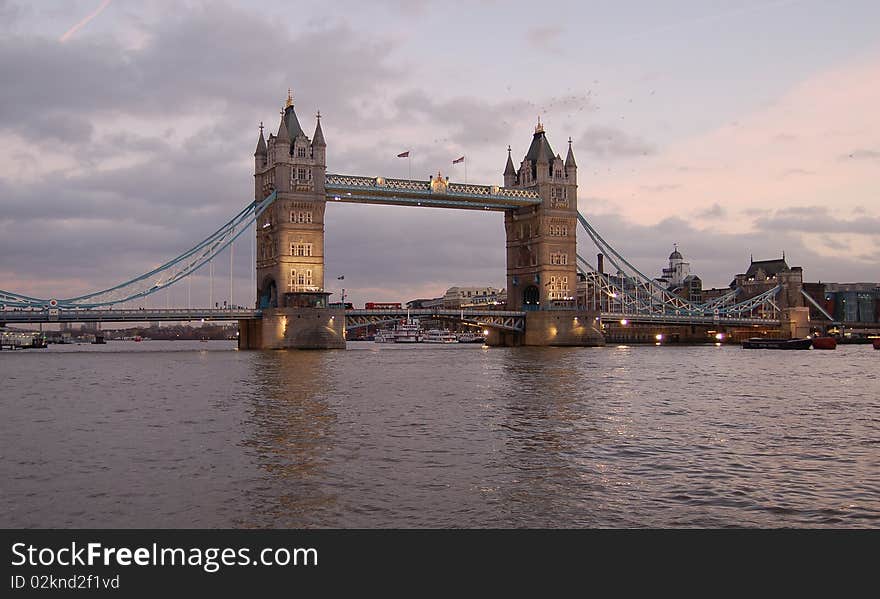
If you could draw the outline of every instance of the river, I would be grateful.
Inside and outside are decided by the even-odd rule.
[[[0,354],[0,527],[339,527],[876,527],[880,510],[880,353],[865,345],[840,346],[836,351],[743,350],[733,346],[610,346],[603,348],[487,348],[476,345],[393,345],[351,341],[345,351],[236,351],[232,342],[118,341],[100,345],[56,345],[44,350],[7,351]]]

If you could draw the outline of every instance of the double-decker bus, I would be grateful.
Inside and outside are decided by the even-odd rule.
[[[402,309],[401,303],[397,302],[365,302],[365,310],[397,310]]]

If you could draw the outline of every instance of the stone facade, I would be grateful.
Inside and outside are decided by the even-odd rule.
[[[282,295],[288,293],[311,293],[324,291],[324,233],[326,154],[326,145],[318,116],[314,137],[310,141],[301,128],[290,96],[282,115],[277,135],[270,134],[268,141],[264,141],[262,129],[255,154],[255,200],[262,200],[273,192],[277,192],[277,200],[258,218],[256,234],[257,256],[256,260],[258,308],[283,307]]]
[[[311,308],[265,308],[261,319],[244,320],[239,322],[239,349],[345,349],[345,314],[343,309]]]
[[[515,169],[509,152],[504,178],[505,186],[536,190],[541,197],[541,205],[505,211],[505,221],[507,256],[507,308],[513,310],[535,310],[551,308],[574,308],[576,285],[577,168],[570,142],[566,160],[554,155],[543,127],[539,122],[534,134],[530,147],[519,168]]]

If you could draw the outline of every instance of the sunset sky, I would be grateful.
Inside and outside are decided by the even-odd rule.
[[[87,0],[0,2],[0,288],[39,297],[68,297],[115,284],[147,270],[196,244],[253,199],[253,153],[261,120],[274,132],[289,86],[302,127],[311,135],[319,109],[327,142],[328,172],[406,177],[408,164],[395,154],[411,149],[414,179],[438,172],[463,181],[464,169],[450,161],[465,154],[468,181],[501,185],[508,143],[518,165],[540,115],[553,149],[564,156],[570,136],[579,167],[579,208],[608,241],[647,274],[659,275],[675,242],[706,286],[725,286],[754,259],[785,257],[811,281],[880,281],[880,2],[774,1],[567,2],[345,1],[329,3]],[[397,207],[329,205],[326,220],[326,285],[337,301],[342,274],[350,301],[399,301],[441,295],[449,285],[504,285],[504,234],[501,214]],[[250,241],[236,247],[234,303],[252,304]],[[580,252],[591,257],[596,251],[579,231]],[[228,258],[218,266],[218,281],[228,279]],[[186,293],[172,288],[169,302],[181,304]],[[195,289],[204,289],[207,273],[201,273]]]

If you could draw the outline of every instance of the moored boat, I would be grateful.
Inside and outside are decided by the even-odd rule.
[[[778,349],[801,350],[806,350],[810,349],[813,340],[809,338],[799,339],[773,339],[756,337],[742,341],[742,349]]]
[[[830,336],[823,336],[821,337],[816,337],[812,339],[812,346],[814,349],[827,350],[832,350],[837,348],[837,342],[835,338]]]
[[[394,335],[393,331],[387,330],[380,330],[374,335],[373,341],[377,343],[390,343],[394,341]]]
[[[485,343],[485,338],[482,334],[468,333],[463,333],[459,335],[458,340],[459,343]]]
[[[425,343],[439,343],[443,344],[450,343],[457,343],[458,341],[454,333],[445,330],[435,329],[430,329],[422,337],[421,341]]]
[[[421,339],[421,329],[417,320],[409,320],[405,323],[397,326],[394,332],[394,337],[393,341],[396,343],[418,343]]]

